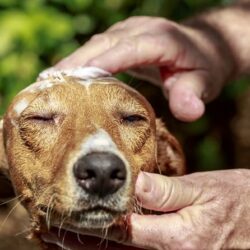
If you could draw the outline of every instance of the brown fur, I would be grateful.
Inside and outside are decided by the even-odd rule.
[[[156,119],[152,108],[145,98],[131,88],[112,78],[95,79],[95,83],[87,88],[78,83],[78,79],[64,77],[63,83],[41,91],[24,91],[17,95],[4,116],[3,136],[4,140],[4,146],[0,152],[0,171],[12,181],[16,195],[20,196],[20,201],[27,210],[31,219],[32,232],[46,232],[50,226],[46,220],[46,209],[52,209],[50,216],[50,223],[57,226],[61,223],[62,217],[73,209],[78,208],[87,212],[91,204],[86,200],[72,207],[76,202],[73,193],[73,185],[69,175],[73,164],[79,155],[80,147],[84,140],[101,128],[107,132],[125,157],[129,164],[132,178],[130,185],[114,198],[118,205],[126,198],[126,204],[121,208],[117,205],[116,209],[118,214],[114,216],[113,224],[118,222],[125,213],[130,213],[135,205],[133,195],[136,178],[140,170],[171,175],[179,175],[185,172],[183,153],[180,146],[176,139],[166,130],[165,126],[160,120]],[[123,123],[122,116],[137,114],[144,117],[144,120],[129,124]],[[19,114],[16,110],[17,105],[23,100],[29,103],[25,109]],[[72,215],[64,218],[65,225],[74,226],[76,222]],[[54,122],[38,120],[38,116],[53,116]],[[54,84],[59,80],[50,79]]]

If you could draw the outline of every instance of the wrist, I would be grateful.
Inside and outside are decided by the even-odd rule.
[[[185,25],[186,25],[198,31],[208,38],[208,41],[212,44],[214,43],[216,49],[221,58],[220,62],[226,66],[229,70],[228,79],[250,73],[250,45],[250,35],[249,24],[250,20],[249,9],[250,5],[249,1],[243,2],[239,2],[238,4],[230,5],[228,7],[213,9],[200,15],[185,21]]]

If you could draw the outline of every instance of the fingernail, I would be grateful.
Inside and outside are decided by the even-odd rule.
[[[203,102],[194,94],[190,97],[190,105],[192,109],[193,110],[198,111],[196,110],[200,111],[203,106]]]
[[[171,76],[173,77],[169,77],[164,83],[164,88],[168,90],[169,92],[169,90],[172,86],[177,80],[178,78],[175,76]]]
[[[46,79],[52,74],[57,71],[55,67],[51,67],[49,68],[48,68],[39,73],[37,80],[38,78],[38,80],[42,80]]]
[[[136,191],[135,189],[136,194],[146,193],[150,193],[152,189],[152,180],[150,176],[148,176],[150,175],[144,172],[140,172],[140,174],[138,176],[136,183]]]
[[[98,60],[94,58],[95,59],[91,59],[86,62],[86,66],[90,66],[101,67],[102,66],[99,61],[100,60]]]
[[[176,118],[185,121],[189,121],[187,122],[193,121],[201,117],[203,114],[205,110],[205,106],[203,102],[193,93],[188,91],[187,90],[185,94],[184,92],[181,99],[178,103],[174,104],[177,106],[174,108],[174,112],[173,112]]]

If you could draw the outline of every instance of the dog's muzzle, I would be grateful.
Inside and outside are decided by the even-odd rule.
[[[103,198],[109,195],[116,193],[124,184],[126,180],[127,174],[126,166],[121,158],[115,154],[108,152],[94,152],[81,157],[74,165],[74,176],[78,184],[86,193]]]

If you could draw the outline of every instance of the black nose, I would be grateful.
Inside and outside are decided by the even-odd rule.
[[[76,179],[79,184],[84,190],[90,194],[99,195],[97,196],[103,197],[107,195],[112,194],[122,187],[126,179],[126,170],[124,162],[116,155],[112,153],[104,152],[96,152],[94,153],[88,154],[78,160],[74,166],[74,174]]]

